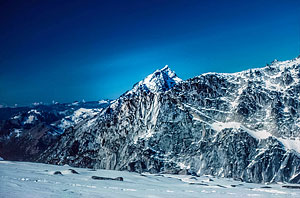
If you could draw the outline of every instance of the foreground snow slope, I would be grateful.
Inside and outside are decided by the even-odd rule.
[[[195,177],[186,175],[163,175],[141,174],[123,171],[99,170],[95,170],[80,168],[72,168],[69,166],[60,166],[36,163],[22,162],[0,161],[0,197],[4,198],[8,197],[21,198],[46,197],[106,197],[104,198],[114,197],[199,197],[203,196],[208,197],[300,197],[300,189],[289,189],[281,187],[284,185],[274,184],[269,185],[245,183],[229,179],[219,178],[208,176]],[[110,178],[123,177],[125,181],[97,180],[93,180],[91,176],[112,177]],[[60,171],[63,175],[54,175],[54,171]],[[75,170],[80,174],[73,174],[69,169]]]

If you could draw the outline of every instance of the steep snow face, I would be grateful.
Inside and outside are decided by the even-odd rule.
[[[153,173],[161,172],[166,173],[178,173],[187,172],[200,175],[207,174],[233,178],[251,182],[283,182],[300,183],[300,157],[299,153],[300,133],[299,125],[300,117],[300,86],[299,82],[300,72],[300,63],[298,58],[293,60],[280,62],[276,61],[269,66],[259,69],[254,69],[232,74],[207,73],[184,81],[174,80],[167,67],[159,70],[134,86],[132,90],[124,94],[113,102],[93,119],[81,123],[74,127],[74,131],[62,137],[59,142],[52,147],[40,157],[40,161],[61,164],[68,163],[75,166],[134,171],[140,172],[145,171]],[[173,79],[175,83],[168,86],[167,79]],[[164,79],[164,72],[169,76]]]
[[[175,73],[176,72],[172,71],[166,64],[166,66],[159,70],[157,70],[153,73],[147,76],[146,78],[135,85],[134,86],[132,90],[127,93],[132,93],[137,92],[138,88],[144,91],[149,91],[153,93],[166,91],[170,89],[178,83],[182,81]]]

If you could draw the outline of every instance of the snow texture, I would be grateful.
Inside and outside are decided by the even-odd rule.
[[[72,114],[73,115],[67,116],[60,121],[61,123],[57,126],[63,130],[75,125],[82,121],[86,119],[91,118],[98,114],[101,110],[102,109],[91,109],[81,108],[77,110]]]
[[[300,197],[300,190],[294,189],[283,188],[284,184],[254,184],[237,181],[230,179],[207,176],[196,177],[189,175],[155,174],[146,173],[142,174],[124,171],[97,170],[78,168],[73,168],[67,165],[61,166],[34,163],[22,162],[0,161],[0,197],[5,198],[24,198],[41,197],[45,198],[52,197],[89,197],[87,198],[98,197],[108,198],[121,197],[127,198],[136,197],[160,198],[175,197],[217,197],[263,197]],[[93,180],[91,176],[97,176],[111,178],[122,177],[125,181],[103,180]],[[62,174],[53,174],[58,171]],[[74,174],[74,169],[78,174]]]

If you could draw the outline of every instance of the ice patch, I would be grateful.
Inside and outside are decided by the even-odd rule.
[[[296,152],[300,153],[300,140],[299,138],[295,139],[289,139],[277,138],[287,149],[296,151]]]
[[[241,126],[241,124],[237,122],[225,122],[227,123],[219,122],[213,122],[215,123],[211,124],[212,129],[213,129],[219,132],[220,131],[221,131],[226,128],[240,128]]]

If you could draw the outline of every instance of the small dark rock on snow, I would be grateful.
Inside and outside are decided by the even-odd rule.
[[[260,188],[271,188],[273,187],[267,186],[263,186]]]
[[[123,177],[110,178],[106,177],[93,176],[90,178],[97,180],[110,180],[123,181]]]
[[[60,171],[56,171],[52,174],[57,175],[63,175]]]
[[[281,187],[285,188],[296,189],[300,189],[300,186],[292,185],[285,185]]]
[[[72,169],[68,169],[72,172],[71,173],[75,174],[79,174],[76,170]]]

